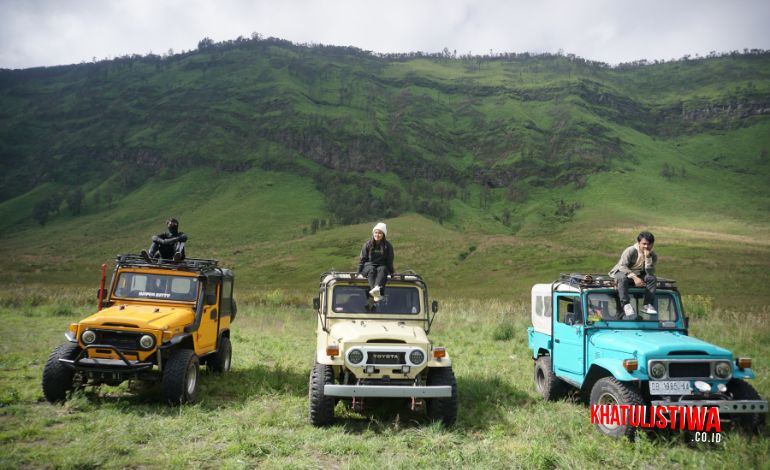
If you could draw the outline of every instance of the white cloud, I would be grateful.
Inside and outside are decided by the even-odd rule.
[[[533,0],[337,0],[218,0],[4,0],[0,2],[0,68],[16,68],[73,63],[133,53],[141,54],[194,49],[200,39],[207,36],[218,41],[249,35],[253,32],[298,42],[349,45],[378,52],[439,51],[446,47],[459,53],[518,52],[555,52],[560,49],[589,59],[615,63],[640,59],[669,59],[691,54],[750,48],[770,49],[770,2],[763,0],[741,0],[726,2],[715,0],[646,1],[600,0],[583,1]]]

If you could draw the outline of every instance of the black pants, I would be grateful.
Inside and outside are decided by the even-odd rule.
[[[377,286],[384,288],[387,279],[387,275],[389,274],[387,267],[384,265],[375,265],[370,263],[366,263],[362,272],[363,275],[367,277],[370,288],[371,289]]]
[[[174,254],[179,252],[184,260],[185,256],[185,242],[178,242],[172,245],[164,245],[153,241],[149,250],[149,255],[151,258],[155,258],[159,256],[163,259],[173,259]]]
[[[625,273],[617,272],[614,275],[621,306],[630,302],[629,293],[628,291],[629,285],[633,286],[634,285],[632,281]],[[654,305],[655,294],[656,292],[657,279],[655,276],[647,274],[643,274],[642,279],[644,280],[645,284],[644,305]]]

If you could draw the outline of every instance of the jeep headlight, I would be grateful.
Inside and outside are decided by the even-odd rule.
[[[139,344],[141,348],[146,349],[150,349],[154,346],[155,340],[155,339],[152,335],[144,334],[139,340]]]
[[[94,343],[96,340],[97,335],[94,331],[90,330],[85,330],[81,335],[81,339],[83,343],[88,345]]]
[[[364,358],[364,356],[363,352],[359,349],[353,349],[348,352],[347,358],[348,356],[348,361],[352,364],[358,364],[362,362]]]
[[[715,375],[719,378],[723,379],[729,377],[731,372],[732,367],[730,362],[722,361],[724,362],[717,362],[714,367]]]
[[[664,377],[666,373],[666,367],[664,363],[660,362],[653,362],[650,364],[649,373],[650,377],[656,379],[660,379]]]
[[[409,357],[410,362],[415,365],[419,365],[422,364],[425,358],[425,355],[423,351],[418,349],[415,349],[410,352]]]

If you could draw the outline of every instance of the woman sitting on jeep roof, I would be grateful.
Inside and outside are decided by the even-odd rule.
[[[382,289],[384,288],[388,275],[395,272],[393,267],[394,251],[390,242],[386,239],[387,233],[387,227],[385,223],[379,222],[374,227],[372,231],[372,237],[364,243],[360,256],[358,274],[362,274],[368,278],[369,285],[370,289],[369,293],[375,302],[379,302],[382,298]]]

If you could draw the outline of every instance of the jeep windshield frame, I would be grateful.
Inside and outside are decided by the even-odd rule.
[[[116,274],[110,295],[111,301],[116,299],[145,302],[149,301],[156,302],[160,301],[178,303],[193,304],[199,299],[202,285],[197,276],[182,275],[159,272],[154,272],[127,270],[120,270]]]
[[[654,307],[658,310],[658,314],[647,314],[642,311],[644,293],[644,289],[632,289],[628,291],[637,314],[637,320],[624,320],[616,289],[585,289],[582,296],[585,309],[583,313],[585,324],[600,328],[604,327],[611,328],[616,328],[620,327],[632,329],[663,329],[667,330],[680,328],[683,317],[681,299],[677,291],[671,290],[657,290]]]

